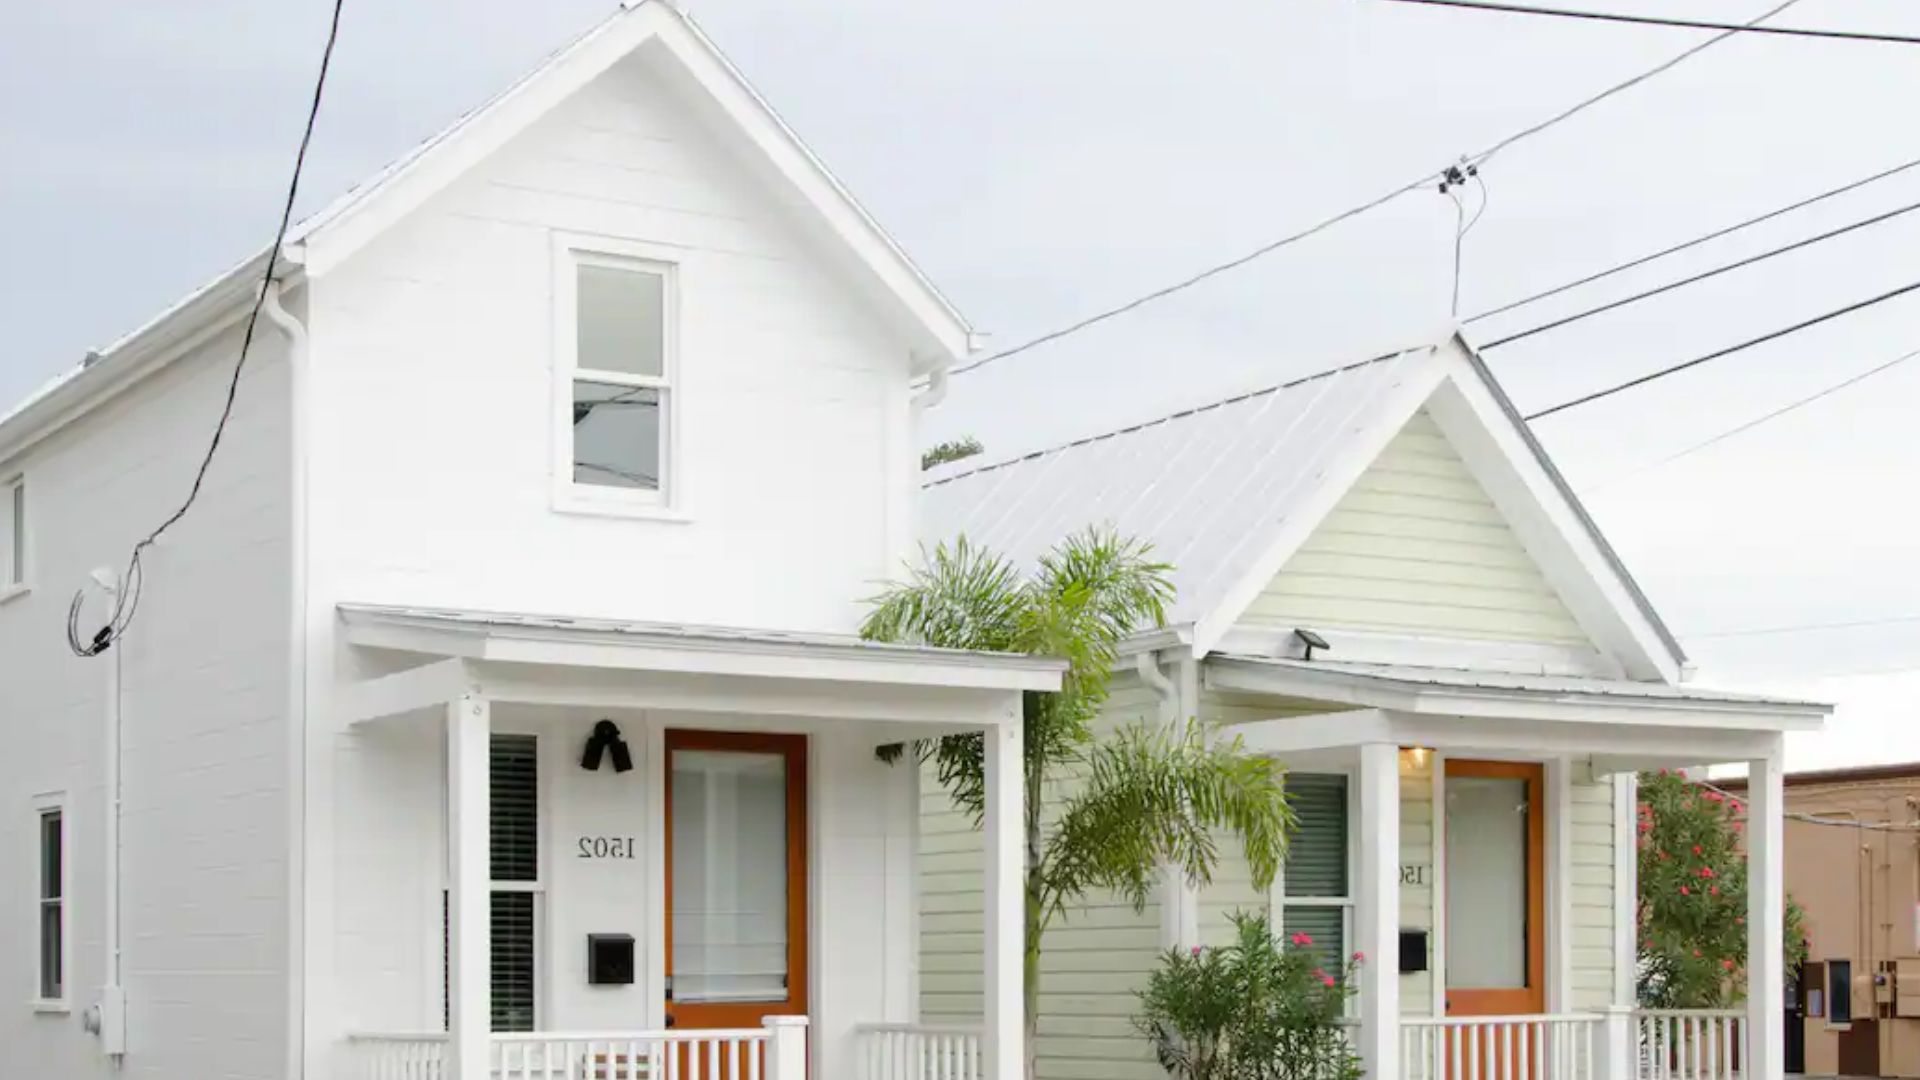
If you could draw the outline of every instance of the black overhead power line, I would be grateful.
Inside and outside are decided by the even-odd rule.
[[[1463,321],[1469,323],[1477,322],[1647,264],[1861,188],[1920,166],[1920,156],[1879,172],[1662,249],[1581,277],[1476,314]]]
[[[1778,635],[1783,634],[1877,627],[1920,622],[1920,614],[1907,614],[1857,620],[1817,623],[1793,624],[1743,628],[1681,635],[1689,640],[1704,639],[1720,639]]]
[[[1784,0],[1744,24],[1739,24],[1691,46],[1650,69],[1596,93],[1538,123],[1514,133],[1478,153],[1466,155],[1459,165],[1429,172],[1375,198],[1272,241],[1235,258],[1214,265],[1172,283],[1002,351],[952,367],[947,374],[960,375],[1066,337],[1192,287],[1333,227],[1446,177],[1452,170],[1479,167],[1513,144],[1551,128],[1608,99],[1649,80],[1738,33],[1755,26],[1797,4],[1801,0]]]
[[[1883,223],[1920,208],[1919,201],[1826,232],[1775,248],[1684,278],[1523,330],[1497,339],[1480,346],[1480,351],[1487,351],[1688,286],[1874,225]]]
[[[1647,25],[1684,29],[1711,30],[1877,43],[1920,44],[1920,37],[1893,34],[1804,28],[1759,26],[1726,22],[1555,8],[1479,0],[1390,0],[1394,2],[1499,13],[1568,18],[1580,20]]]
[[[313,136],[340,27],[344,0],[334,0],[329,28],[276,234],[266,257],[259,288],[247,318],[239,352],[226,388],[225,402],[187,495],[176,510],[133,547],[106,625],[83,641],[77,626],[85,591],[75,593],[68,616],[68,643],[73,652],[85,658],[102,654],[126,633],[136,613],[143,579],[143,553],[189,513],[198,497],[234,410],[240,382],[261,314],[289,230],[306,158]]]
[[[1599,400],[1645,384],[1789,335],[1843,316],[1916,291],[1920,291],[1920,280],[1901,287],[1722,349],[1649,373],[1547,408],[1523,417],[1529,422]]]

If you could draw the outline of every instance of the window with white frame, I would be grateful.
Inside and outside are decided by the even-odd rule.
[[[27,583],[28,571],[28,533],[29,527],[26,483],[24,477],[17,476],[0,483],[0,593],[24,587]]]
[[[564,392],[565,462],[573,492],[618,502],[661,503],[670,495],[674,351],[675,275],[673,264],[623,254],[567,248],[559,288],[563,370],[569,374]]]
[[[490,740],[490,937],[491,959],[490,1009],[491,1029],[502,1033],[535,1031],[538,1021],[538,972],[540,904],[544,890],[539,839],[539,795],[537,737],[530,735],[496,733]],[[450,925],[445,894],[442,897],[443,974],[450,978]],[[443,983],[443,1023],[450,1004],[450,981]]]
[[[36,878],[36,917],[37,927],[36,1000],[42,1004],[63,1004],[66,999],[67,922],[66,825],[64,807],[57,799],[42,799],[35,807],[38,866]]]
[[[1349,847],[1349,783],[1346,775],[1291,772],[1285,778],[1286,793],[1296,821],[1283,871],[1275,886],[1276,925],[1284,941],[1305,933],[1328,971],[1336,971],[1344,961],[1352,931],[1351,853]]]

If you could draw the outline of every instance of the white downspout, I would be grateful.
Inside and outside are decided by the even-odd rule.
[[[105,800],[104,835],[105,876],[103,904],[105,977],[96,1011],[89,1024],[101,1040],[101,1051],[118,1063],[125,1055],[125,994],[123,986],[123,955],[121,913],[121,831],[123,796],[122,765],[123,725],[123,647],[108,649],[105,733],[104,794]],[[95,572],[95,578],[108,594],[111,603],[117,600],[124,583],[112,568]]]
[[[1162,866],[1161,911],[1161,944],[1164,949],[1182,949],[1200,944],[1198,895],[1177,866],[1166,864]],[[1163,732],[1173,733],[1180,722],[1180,693],[1178,687],[1161,669],[1157,652],[1149,650],[1136,655],[1136,668],[1141,679],[1155,694],[1159,701],[1159,718]]]
[[[283,304],[283,287],[278,279],[268,281],[261,313],[288,338],[289,546],[289,640],[287,718],[289,744],[287,781],[289,826],[288,849],[289,928],[288,943],[288,1077],[305,1074],[305,878],[307,728],[308,558],[307,518],[308,480],[307,410],[309,337],[306,328]]]
[[[942,403],[947,395],[949,384],[949,373],[947,365],[943,364],[930,371],[927,385],[910,400],[915,416]]]

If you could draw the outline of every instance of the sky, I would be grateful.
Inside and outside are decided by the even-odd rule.
[[[1464,12],[1371,0],[974,0],[970,2],[689,0],[691,13],[998,349],[1027,340],[1395,189],[1661,62],[1706,36],[1698,32]],[[1672,454],[1920,346],[1920,292],[1537,423],[1536,430],[1713,685],[1758,686],[1840,701],[1832,730],[1790,748],[1790,766],[1920,758],[1919,619],[1920,359],[1671,463]],[[94,5],[0,1],[0,407],[266,244],[277,214],[329,12],[325,0]],[[1504,151],[1483,169],[1487,208],[1464,242],[1459,314],[1467,316],[1920,156],[1920,53],[1913,47],[1743,35]],[[1446,196],[1423,189],[1169,300],[956,379],[927,436],[975,435],[999,458],[1430,337],[1450,322],[1456,209]],[[612,10],[605,0],[351,0],[300,203],[312,210],[482,100]],[[1748,339],[1920,279],[1920,212],[1486,353],[1524,412]],[[1467,328],[1481,342],[1919,200],[1918,168],[1815,208]],[[1774,23],[1920,35],[1920,5],[1871,0],[1802,0]],[[1566,5],[1744,22],[1770,0],[1571,0]]]

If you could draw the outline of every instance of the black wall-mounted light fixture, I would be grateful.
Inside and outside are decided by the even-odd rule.
[[[1330,651],[1330,646],[1324,637],[1313,631],[1303,628],[1296,628],[1293,633],[1295,638],[1302,643],[1304,652],[1302,659],[1312,661],[1315,649]]]
[[[596,723],[584,750],[581,762],[582,768],[588,771],[599,771],[604,756],[611,756],[614,769],[617,773],[625,773],[633,769],[631,754],[615,722],[603,718]]]

